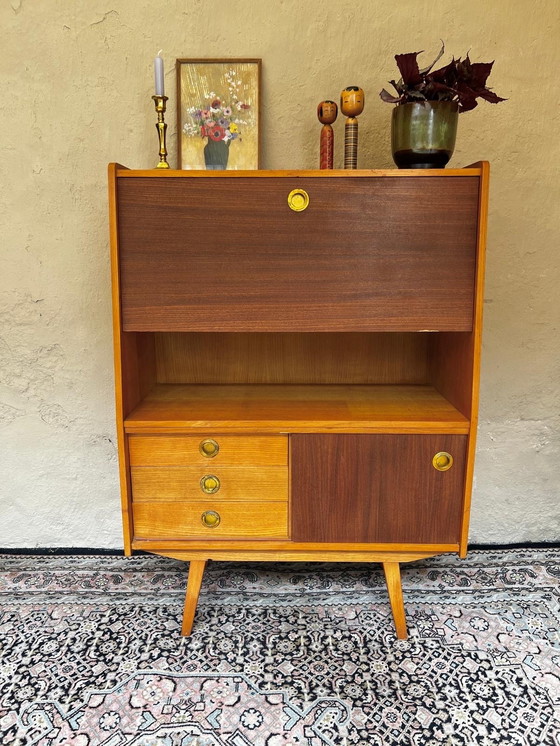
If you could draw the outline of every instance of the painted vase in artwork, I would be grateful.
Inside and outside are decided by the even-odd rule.
[[[227,166],[229,154],[229,141],[219,140],[214,140],[209,138],[204,148],[204,155],[205,165],[207,170],[223,170],[227,169]]]

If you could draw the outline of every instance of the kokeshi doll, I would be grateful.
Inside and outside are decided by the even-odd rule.
[[[336,103],[329,100],[321,102],[318,106],[317,111],[318,120],[323,124],[320,137],[320,169],[333,169],[334,157],[334,132],[331,125],[335,122],[338,114],[338,107]]]
[[[363,112],[365,98],[363,90],[356,86],[351,86],[344,89],[341,94],[341,110],[344,115],[348,117],[346,121],[345,130],[344,169],[357,169],[358,136],[358,121],[356,117]]]

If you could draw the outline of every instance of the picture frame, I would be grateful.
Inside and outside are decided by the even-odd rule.
[[[251,170],[260,168],[260,117],[261,59],[181,59],[176,59],[177,99],[178,167],[182,170]]]

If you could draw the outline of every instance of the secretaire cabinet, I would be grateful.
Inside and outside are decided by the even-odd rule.
[[[458,170],[184,172],[134,171],[111,163],[109,172],[117,417],[125,551],[144,550],[190,562],[182,634],[190,634],[206,560],[370,561],[383,563],[398,637],[407,636],[399,564],[445,552],[466,553],[477,416],[488,168],[484,162]]]

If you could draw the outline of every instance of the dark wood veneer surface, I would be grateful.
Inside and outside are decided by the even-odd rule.
[[[118,216],[123,328],[132,331],[365,331],[470,330],[472,325],[479,178],[469,177],[322,179],[285,177],[222,179],[183,178],[170,179],[126,178],[118,179]],[[302,213],[290,211],[286,197],[294,187],[303,188],[310,194],[310,206]]]
[[[292,540],[297,541],[326,542],[372,542],[451,543],[459,540],[467,435],[439,435],[297,434],[291,436],[292,490]],[[439,472],[432,466],[432,457],[440,451],[446,451],[453,455],[454,464],[447,472]]]

